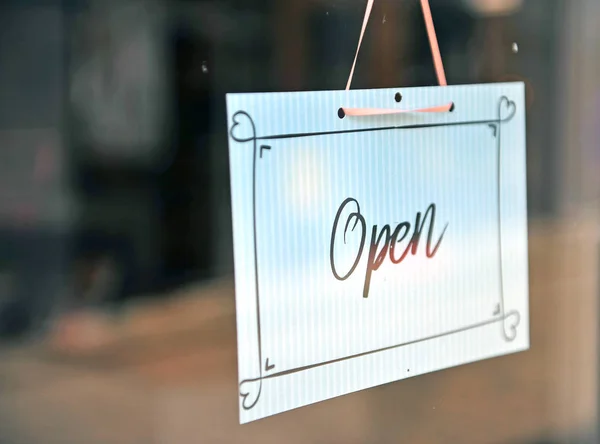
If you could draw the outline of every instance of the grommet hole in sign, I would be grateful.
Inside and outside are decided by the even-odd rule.
[[[454,102],[432,107],[412,109],[376,108],[360,108],[340,107],[338,110],[338,116],[341,120],[346,116],[368,116],[385,115],[409,113],[442,113],[454,111]],[[429,0],[420,0],[433,58],[437,77],[440,86],[447,86],[446,78],[440,51],[433,21]],[[359,53],[374,3],[374,0],[368,0],[358,44],[355,56],[347,83],[346,90],[350,89]],[[402,99],[402,95],[396,92],[395,99],[396,103],[400,103]]]

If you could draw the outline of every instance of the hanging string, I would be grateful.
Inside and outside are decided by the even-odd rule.
[[[421,4],[429,40],[433,58],[436,73],[438,80],[439,86],[447,86],[447,83],[444,68],[434,24],[430,7],[429,0],[421,0]]]
[[[429,0],[421,0],[421,5],[433,58],[434,66],[438,80],[440,86],[447,86],[446,78],[443,64],[429,2]],[[346,115],[353,116],[363,116],[389,114],[395,114],[415,112],[447,112],[452,111],[454,107],[453,102],[445,105],[413,110],[382,109],[374,108],[340,108],[340,118]],[[352,66],[346,86],[346,90],[350,90],[358,57],[364,36],[373,7],[374,0],[367,0],[367,5],[357,48]]]
[[[374,2],[374,0],[368,0],[365,14],[360,35],[358,44],[354,59],[350,73],[347,83],[346,90],[349,90],[351,85],[356,65],[363,39],[367,26],[371,13]]]

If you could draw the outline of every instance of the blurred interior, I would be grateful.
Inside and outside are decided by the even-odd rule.
[[[3,0],[0,9],[0,443],[170,443],[183,442],[396,443],[597,443],[598,438],[598,297],[600,293],[600,26],[599,0],[430,0],[449,84],[518,81],[527,83],[527,144],[530,262],[531,350],[390,384],[240,426],[238,413],[233,266],[225,93],[343,89],[356,47],[366,0]],[[418,0],[376,0],[352,86],[360,89],[437,84]]]

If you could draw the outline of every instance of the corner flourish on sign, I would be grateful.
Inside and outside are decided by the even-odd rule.
[[[261,145],[260,150],[260,157],[262,160],[263,156],[263,151],[266,150],[271,150],[271,146],[267,145]]]
[[[274,369],[275,367],[275,365],[273,364],[269,365],[269,358],[267,358],[265,365],[265,371],[269,371]]]

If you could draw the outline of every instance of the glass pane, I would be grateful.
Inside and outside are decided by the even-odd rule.
[[[600,148],[600,3],[596,0],[430,0],[449,84],[524,81],[527,89],[527,135],[531,349],[526,352],[467,365],[374,388],[282,414],[247,425],[239,426],[233,255],[225,93],[344,89],[355,52],[367,0],[126,0],[4,1],[0,6],[0,338],[0,443],[280,442],[299,443],[597,443],[598,343]],[[419,0],[376,0],[357,64],[353,89],[437,85]]]

